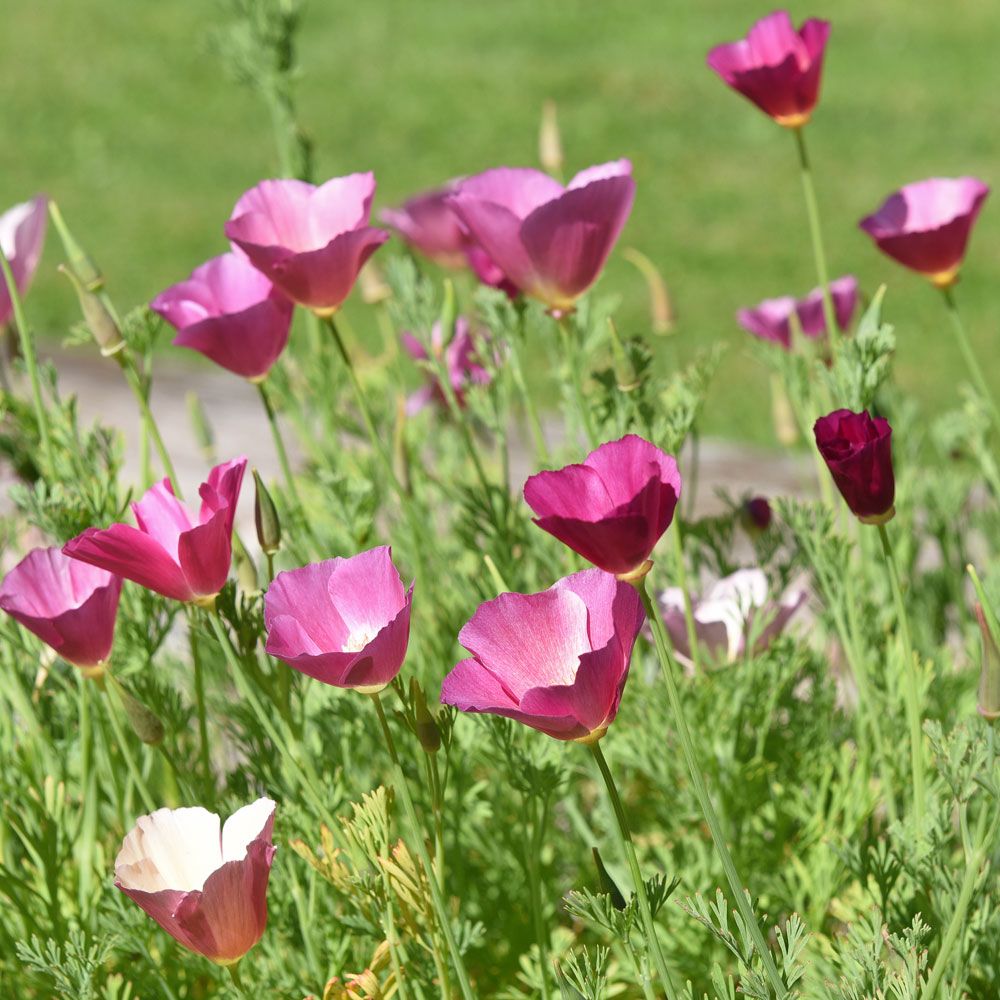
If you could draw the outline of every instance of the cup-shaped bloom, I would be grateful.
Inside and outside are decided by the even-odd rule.
[[[380,213],[381,221],[395,229],[409,246],[444,267],[459,268],[467,265],[465,249],[469,241],[447,201],[454,189],[453,183],[443,187],[425,192],[412,197],[396,208],[383,209]]]
[[[459,641],[472,655],[455,666],[442,683],[441,701],[462,711],[500,715],[519,721],[558,739],[592,742],[601,738],[616,716],[628,673],[634,643],[646,617],[635,588],[600,570],[590,569],[565,577],[548,590],[535,594],[507,593],[482,604],[460,632]]]
[[[64,552],[71,557],[120,575],[162,595],[179,601],[209,604],[225,583],[231,563],[233,522],[247,459],[242,457],[214,467],[198,490],[201,500],[199,511],[193,512],[175,496],[169,479],[165,479],[150,488],[132,507],[137,527],[116,523],[107,529],[89,528],[65,545]]]
[[[261,381],[287,345],[294,304],[273,287],[271,282],[242,255],[227,253],[214,258],[194,270],[189,278],[163,291],[151,302],[151,308],[179,331],[173,343],[199,352],[224,368],[251,381]]]
[[[348,558],[338,557],[279,574],[266,592],[264,606],[267,652],[297,670],[330,685],[372,694],[382,690],[398,674],[407,652],[413,587],[406,590],[391,558],[390,547],[380,546]]]
[[[749,648],[753,653],[761,653],[781,634],[788,622],[806,599],[806,592],[800,589],[789,590],[777,601],[770,596],[767,576],[759,569],[743,569],[719,580],[702,596],[694,595],[692,601],[696,635],[700,647],[719,663],[731,663],[743,656]],[[659,600],[662,616],[675,649],[682,659],[691,660],[686,624],[683,592],[678,588],[669,588],[660,595]]]
[[[782,126],[797,129],[808,122],[818,100],[825,48],[830,29],[829,22],[815,19],[806,20],[797,32],[787,11],[776,11],[753,24],[745,39],[715,47],[708,53],[707,63],[730,87],[740,93]]]
[[[631,211],[635,190],[630,161],[624,159],[586,169],[574,177],[566,188],[542,171],[526,168],[496,168],[463,180],[448,201],[474,241],[517,289],[556,310],[571,310],[579,297],[595,282]]]
[[[30,201],[14,205],[0,216],[0,246],[9,263],[18,293],[24,295],[36,270],[43,248],[46,229],[48,199],[44,196],[37,196]],[[6,283],[0,273],[0,327],[8,322],[12,314],[12,304]]]
[[[788,351],[791,347],[792,337],[791,316],[796,315],[798,327],[805,336],[816,340],[827,333],[823,304],[822,289],[816,288],[800,301],[788,296],[765,300],[752,308],[741,309],[737,313],[737,320],[740,326],[758,338],[776,343]],[[847,275],[831,282],[829,287],[837,326],[844,333],[849,327],[858,303],[858,282],[854,276]]]
[[[525,500],[536,515],[534,523],[557,538],[599,568],[611,573],[625,575],[638,571],[649,557],[657,542],[670,525],[681,491],[681,479],[675,459],[636,435],[628,435],[619,440],[602,444],[581,463],[555,471],[543,471],[529,478],[524,487]]]
[[[891,428],[886,418],[872,418],[866,410],[858,413],[845,409],[840,409],[818,419],[813,427],[817,447],[828,467],[838,488],[851,510],[865,524],[882,524],[893,518],[895,489],[891,444]]]
[[[233,813],[223,825],[218,816],[200,807],[158,810],[140,818],[125,838],[115,862],[115,885],[183,946],[223,966],[239,961],[260,939],[267,923],[267,887],[275,849],[272,838],[275,802],[263,797]]]
[[[973,177],[933,178],[907,185],[888,197],[877,211],[861,220],[858,226],[870,236],[881,251],[904,266],[921,274],[938,287],[946,287],[954,283],[963,260],[971,231],[990,189],[985,183]]]
[[[65,660],[89,674],[100,675],[111,651],[122,580],[119,576],[70,558],[58,547],[34,549],[6,575],[0,587],[0,608],[52,648]]]
[[[488,384],[491,379],[490,373],[479,362],[479,347],[485,338],[481,335],[475,336],[467,319],[460,315],[455,322],[454,334],[448,345],[444,347],[441,323],[436,321],[431,332],[431,346],[436,356],[443,357],[456,401],[460,407],[465,407],[465,392],[470,386]],[[413,416],[431,402],[446,403],[445,395],[435,374],[431,372],[431,382],[411,395],[407,402],[407,413]],[[405,332],[400,336],[404,348],[411,357],[418,361],[428,360],[428,354],[423,344],[412,334]]]
[[[387,232],[368,225],[370,209],[376,186],[374,175],[369,172],[335,178],[318,187],[295,179],[264,180],[240,197],[225,228],[226,237],[288,298],[325,316],[334,313],[350,293],[361,269],[373,252],[390,237]]]

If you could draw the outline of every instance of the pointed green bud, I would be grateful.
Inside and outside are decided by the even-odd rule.
[[[991,722],[1000,718],[1000,652],[995,637],[996,622],[990,611],[984,609],[983,605],[976,603],[974,608],[981,632],[982,653],[981,670],[978,694],[978,713]]]
[[[610,895],[612,903],[617,910],[621,911],[626,908],[627,903],[622,893],[608,872],[603,862],[598,848],[594,847],[592,851],[599,878],[602,893]]]
[[[253,560],[237,534],[233,534],[233,558],[239,587],[246,594],[255,594],[261,592],[256,568]]]
[[[110,679],[132,728],[138,738],[147,745],[155,746],[162,742],[164,735],[164,727],[158,716],[148,707],[132,695],[122,684],[119,680],[109,673],[105,675]]]
[[[214,432],[207,418],[199,396],[195,391],[188,391],[186,400],[189,417],[198,443],[204,458],[211,464],[215,464],[215,443]]]
[[[434,716],[429,710],[424,692],[415,677],[411,677],[410,684],[410,691],[414,713],[417,738],[424,750],[428,753],[436,753],[441,745],[441,734]]]
[[[66,276],[74,287],[78,297],[85,322],[104,356],[108,357],[118,353],[125,345],[118,325],[100,296],[85,286],[71,267],[61,264],[57,269]]]
[[[254,512],[257,537],[262,550],[265,554],[273,556],[279,551],[281,544],[281,525],[275,505],[258,472],[255,468],[253,474],[255,485],[255,503]]]
[[[49,204],[49,214],[61,240],[67,259],[67,265],[76,281],[86,290],[93,293],[98,291],[104,286],[104,276],[96,263],[77,242],[66,225],[57,203],[50,199]]]

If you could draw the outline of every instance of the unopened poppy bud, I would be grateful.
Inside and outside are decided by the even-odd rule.
[[[96,292],[103,288],[104,276],[98,265],[77,242],[67,227],[56,202],[49,201],[49,213],[61,241],[66,254],[68,267],[77,281],[89,292]]]
[[[611,897],[612,903],[617,910],[621,911],[626,908],[627,903],[622,893],[608,872],[603,862],[598,848],[594,847],[592,851],[598,874],[601,891]]]
[[[414,711],[417,737],[423,749],[429,753],[435,753],[439,750],[441,743],[441,734],[435,718],[428,708],[424,692],[416,678],[411,678],[410,687],[412,702]]]
[[[101,297],[86,287],[72,268],[66,265],[59,265],[58,270],[68,278],[76,291],[84,318],[86,324],[104,356],[114,355],[123,348],[125,343],[118,325]]]
[[[265,554],[273,556],[279,551],[281,544],[281,530],[280,521],[273,501],[258,472],[254,468],[253,473],[255,485],[255,500],[254,513],[257,536],[261,548]]]
[[[771,525],[773,516],[769,502],[766,498],[758,496],[746,499],[740,509],[740,518],[742,526],[747,533],[753,536],[760,534],[768,530]]]
[[[1000,653],[985,610],[981,604],[976,603],[974,610],[980,627],[982,646],[982,657],[977,709],[980,715],[992,722],[1000,717]]]
[[[650,317],[652,332],[659,335],[669,334],[674,329],[675,317],[668,287],[659,270],[650,258],[633,247],[623,249],[622,256],[637,268],[646,281],[649,298]]]
[[[557,117],[557,106],[554,100],[549,99],[543,102],[539,138],[539,160],[544,170],[553,175],[559,176],[563,170],[564,157]]]
[[[114,688],[121,701],[123,708],[131,726],[137,737],[145,744],[155,746],[162,742],[164,735],[164,727],[158,716],[149,708],[130,693],[116,678],[108,674]]]
[[[255,564],[244,546],[239,540],[239,536],[234,534],[233,557],[234,566],[239,586],[242,591],[247,594],[260,593],[260,588]]]

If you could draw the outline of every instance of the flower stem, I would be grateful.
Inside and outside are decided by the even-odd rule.
[[[544,921],[541,878],[538,862],[545,830],[547,811],[547,802],[543,797],[540,810],[529,796],[525,796],[524,807],[524,814],[526,821],[524,826],[526,863],[529,880],[530,897],[533,921],[539,954],[542,1000],[549,1000],[548,976],[549,972],[549,950],[548,932]]]
[[[821,290],[824,316],[832,358],[836,362],[839,346],[839,332],[830,287],[819,213],[811,167],[804,136],[804,127],[792,129],[796,143],[813,253],[818,280]]]
[[[696,672],[700,671],[700,652],[692,600],[688,584],[688,580],[683,548],[683,541],[679,522],[675,522],[671,534],[678,585],[681,590],[690,658]]]
[[[925,784],[921,720],[917,682],[917,670],[906,608],[901,588],[898,567],[886,527],[883,523],[878,528],[897,613],[897,627],[903,646],[905,661],[904,695],[906,703],[911,749],[911,767],[914,792],[914,810],[918,830],[922,829],[925,812]]]
[[[137,762],[134,757],[118,713],[119,707],[124,713],[124,707],[120,704],[112,706],[111,702],[114,697],[108,690],[108,686],[114,691],[114,695],[118,696],[117,682],[109,672],[106,677],[107,684],[104,689],[107,695],[108,715],[118,747],[125,761],[126,767],[146,810],[151,813],[155,810],[156,805]]]
[[[263,381],[257,383],[257,387],[271,430],[276,450],[283,472],[288,490],[300,514],[304,517],[304,510],[275,411],[269,393]]]
[[[958,308],[953,288],[947,285],[942,291],[948,314],[952,324],[958,344],[976,388],[984,400],[996,427],[1000,431],[1000,412],[971,345]]]
[[[210,797],[211,802],[215,802],[215,785],[211,769],[209,737],[208,732],[203,666],[193,620],[189,618],[188,629],[190,650],[192,659],[200,745],[200,752],[205,788]]]
[[[575,404],[589,445],[593,450],[597,445],[597,439],[590,413],[583,390],[581,375],[574,343],[569,326],[569,321],[565,316],[561,316],[556,319],[562,345],[563,359],[569,370],[571,388],[573,393]]]
[[[669,999],[675,995],[672,981],[658,940],[644,881],[642,877],[623,805],[612,774],[598,742],[590,744],[590,749],[601,772],[615,816],[621,847],[628,863],[644,927],[648,948],[661,981],[661,986]]]
[[[524,319],[522,309],[520,323],[522,328],[509,340],[509,366],[516,386],[523,402],[530,429],[534,442],[537,457],[542,464],[547,464],[549,460],[549,454],[538,413],[531,395],[526,384],[520,358],[520,342],[523,332]]]
[[[12,306],[14,321],[18,334],[22,353],[29,376],[37,425],[46,472],[50,475],[54,475],[55,467],[46,409],[43,401],[33,338],[27,324],[19,292],[8,260],[4,251],[0,247],[0,264]]]
[[[662,670],[667,684],[668,697],[692,785],[709,829],[734,900],[749,930],[768,979],[780,1000],[787,996],[787,989],[780,975],[727,846],[718,816],[713,805],[695,755],[694,746],[684,713],[675,677],[676,668],[671,655],[662,618],[657,614],[644,580],[638,583],[637,588],[649,620]]]
[[[244,997],[246,995],[239,970],[239,961],[235,963],[225,966],[235,989],[239,996]]]
[[[423,866],[430,890],[433,905],[459,984],[464,1000],[473,1000],[473,995],[463,961],[453,933],[440,887],[437,880],[409,789],[379,695],[375,693],[371,696],[393,766],[395,786],[402,800],[407,819],[413,833],[420,860]]]

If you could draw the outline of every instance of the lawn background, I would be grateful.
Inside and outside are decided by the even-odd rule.
[[[722,84],[703,64],[708,47],[740,36],[769,5],[734,1],[594,0],[309,0],[304,13],[297,94],[302,121],[316,143],[317,177],[373,168],[379,181],[379,206],[450,177],[500,164],[536,164],[538,116],[544,98],[556,99],[569,170],[621,156],[632,158],[639,192],[623,241],[653,258],[671,287],[682,354],[723,337],[733,344],[705,413],[706,432],[772,442],[765,374],[744,349],[747,336],[733,324],[735,308],[773,295],[807,292],[815,283],[792,137]],[[222,224],[239,193],[276,169],[268,118],[253,94],[231,83],[206,38],[223,13],[212,0],[24,0],[7,4],[0,44],[0,206],[45,191],[59,200],[70,223],[102,264],[120,306],[144,301],[223,248]],[[888,282],[887,316],[898,327],[898,378],[936,410],[952,405],[964,370],[935,293],[878,255],[855,223],[901,183],[928,176],[973,173],[992,183],[1000,163],[1000,11],[991,0],[915,3],[910,0],[848,0],[791,5],[793,17],[822,16],[833,21],[820,106],[808,131],[833,277],[853,270],[867,291]],[[1000,206],[987,202],[958,294],[979,355],[996,386]],[[54,270],[60,256],[52,233],[29,313],[39,329],[57,334],[78,317],[71,291]],[[603,286],[623,293],[622,329],[641,330],[646,316],[644,282],[616,255]]]

